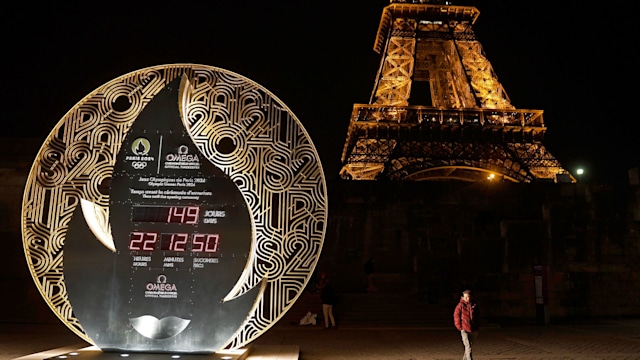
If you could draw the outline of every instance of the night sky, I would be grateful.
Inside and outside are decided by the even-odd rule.
[[[368,103],[380,59],[373,46],[381,13],[388,0],[294,1],[241,1],[218,0],[197,3],[177,2],[171,7],[161,2],[138,4],[111,2],[94,2],[86,8],[51,2],[38,8],[31,2],[12,3],[1,15],[4,50],[3,60],[9,79],[4,88],[5,116],[2,136],[45,138],[58,121],[82,98],[101,85],[126,73],[150,66],[174,63],[193,63],[214,66],[238,73],[258,83],[276,95],[294,112],[310,135],[319,153],[328,178],[336,178],[352,106],[356,103]],[[512,102],[518,109],[542,109],[548,129],[544,143],[569,171],[585,166],[589,181],[607,181],[626,177],[627,167],[638,166],[640,150],[637,140],[637,55],[638,31],[635,18],[640,6],[635,1],[605,2],[460,0],[453,4],[477,6],[481,14],[474,28],[486,54]]]

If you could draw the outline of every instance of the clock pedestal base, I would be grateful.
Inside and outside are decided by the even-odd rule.
[[[159,360],[170,359],[193,360],[242,360],[263,359],[267,358],[277,360],[295,360],[299,359],[299,346],[284,346],[270,345],[250,346],[244,349],[232,350],[211,354],[181,354],[159,353],[136,353],[104,352],[95,346],[85,347],[85,343],[58,348],[22,357],[13,360],[56,360],[60,359],[79,360],[113,360],[117,359],[140,360]]]

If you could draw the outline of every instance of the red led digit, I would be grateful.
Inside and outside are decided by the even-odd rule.
[[[142,243],[144,235],[144,233],[140,232],[131,232],[130,237],[129,250],[141,250]]]
[[[146,251],[151,251],[155,250],[155,246],[157,241],[158,233],[132,232],[130,235],[130,240],[128,248],[129,250]]]
[[[157,238],[158,234],[156,233],[144,233],[144,238],[143,243],[142,250],[147,251],[151,251],[155,250],[155,245],[157,241]]]
[[[176,222],[180,223],[184,223],[185,218],[186,208],[184,207],[170,207],[169,209],[169,213],[167,218],[167,222],[169,223]]]
[[[169,223],[171,222],[172,217],[173,213],[173,209],[175,208],[171,207],[170,206],[166,222]]]
[[[204,234],[193,234],[193,241],[192,252],[200,252],[204,251],[206,242],[206,235]]]
[[[181,252],[185,251],[185,245],[187,242],[188,238],[188,234],[184,233],[176,233],[171,235],[171,239],[170,250],[173,251],[177,252]]]
[[[169,210],[166,221],[168,223],[175,223],[194,224],[198,224],[199,212],[200,208],[196,206],[189,206],[187,207],[170,207]]]
[[[199,212],[200,208],[196,206],[189,206],[191,207],[187,207],[186,221],[184,222],[187,224],[197,224],[197,223],[199,216]]]
[[[219,235],[220,234],[207,234],[206,237],[206,241],[205,252],[217,252],[218,247]]]
[[[191,249],[192,252],[214,252],[218,251],[218,240],[221,236],[218,234],[193,234],[193,246]]]
[[[219,234],[193,234],[193,243],[192,252],[217,252],[218,246]]]

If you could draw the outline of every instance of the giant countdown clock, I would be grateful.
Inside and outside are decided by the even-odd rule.
[[[29,269],[43,297],[55,314],[80,337],[106,351],[208,353],[245,346],[272,326],[290,308],[305,287],[317,263],[323,243],[327,216],[326,185],[319,157],[306,131],[291,111],[269,91],[241,75],[206,65],[174,64],[147,68],[119,77],[88,94],[62,118],[44,142],[29,174],[23,201],[23,242]]]

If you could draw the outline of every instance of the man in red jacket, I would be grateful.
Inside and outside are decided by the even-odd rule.
[[[479,312],[477,304],[472,298],[471,291],[466,289],[462,294],[460,301],[456,307],[454,313],[454,325],[461,334],[462,340],[465,350],[463,360],[472,360],[472,344],[475,343],[479,328]]]

